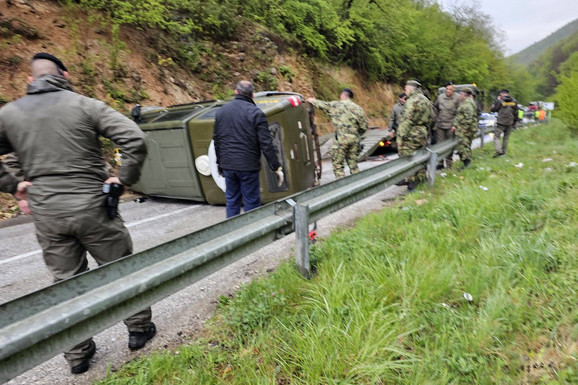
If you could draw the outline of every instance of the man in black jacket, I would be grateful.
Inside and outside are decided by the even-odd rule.
[[[282,167],[278,157],[278,151],[273,142],[266,117],[263,111],[256,106],[253,99],[254,85],[248,81],[240,81],[234,91],[235,97],[232,101],[220,108],[216,115],[213,136],[218,166],[226,180],[226,214],[228,218],[241,214],[240,213],[242,203],[246,212],[261,206],[259,178],[259,172],[261,167],[260,158],[263,153],[271,169],[275,171],[279,180],[279,185],[283,184],[284,176]]]
[[[491,108],[491,112],[497,112],[498,114],[494,135],[494,145],[496,153],[495,153],[494,157],[505,155],[507,147],[509,136],[519,119],[518,116],[518,112],[517,101],[510,96],[508,89],[503,89],[498,96],[496,101]],[[500,137],[503,132],[503,143],[500,143]]]

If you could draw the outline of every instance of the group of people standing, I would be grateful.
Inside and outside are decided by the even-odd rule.
[[[444,92],[440,93],[432,104],[426,96],[419,81],[414,79],[406,81],[405,92],[401,93],[390,115],[389,127],[395,132],[399,157],[410,156],[418,149],[424,147],[429,143],[441,142],[457,138],[457,153],[465,168],[471,164],[471,143],[478,131],[478,111],[473,88],[463,87],[456,94],[456,86],[451,82],[446,84]],[[344,168],[347,162],[352,175],[358,172],[357,160],[361,135],[367,130],[368,124],[362,108],[353,102],[353,92],[349,89],[343,89],[339,101],[327,102],[319,101],[313,98],[307,99],[311,104],[330,115],[335,128],[335,140],[331,150],[334,173],[337,179],[345,176]],[[506,152],[509,136],[518,120],[517,102],[510,96],[508,89],[503,89],[490,110],[498,113],[497,125],[494,135],[495,156],[503,156]],[[425,179],[425,168],[403,182],[412,190]],[[453,161],[453,153],[443,160],[438,168],[451,168]]]

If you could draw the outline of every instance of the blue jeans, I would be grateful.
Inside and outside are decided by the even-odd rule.
[[[229,218],[240,214],[241,206],[243,203],[245,212],[249,211],[261,206],[260,192],[259,171],[245,171],[223,170],[223,174],[226,180],[226,190],[225,194],[226,200],[226,216]]]

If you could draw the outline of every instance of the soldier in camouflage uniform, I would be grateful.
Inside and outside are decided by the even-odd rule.
[[[360,143],[361,137],[368,128],[368,122],[363,110],[361,107],[353,102],[353,91],[347,88],[342,90],[339,101],[326,102],[317,100],[313,98],[308,99],[309,103],[325,112],[330,116],[335,129],[335,140],[331,150],[331,154],[334,173],[336,180],[345,176],[345,163],[347,162],[351,174],[355,174],[359,172],[357,161],[360,150]]]
[[[472,149],[471,148],[471,143],[478,129],[477,107],[473,99],[473,91],[469,88],[464,88],[460,94],[461,103],[458,108],[456,114],[451,130],[456,134],[458,141],[457,150],[460,158],[464,165],[464,168],[468,167],[471,162]]]
[[[418,149],[426,146],[427,142],[428,128],[430,123],[431,117],[430,101],[424,96],[420,89],[421,85],[417,80],[408,80],[405,87],[405,92],[408,96],[405,107],[403,116],[397,132],[397,141],[398,153],[400,157],[410,156]],[[421,168],[414,176],[407,178],[408,185],[408,189],[413,190],[417,185],[425,180],[425,168]]]

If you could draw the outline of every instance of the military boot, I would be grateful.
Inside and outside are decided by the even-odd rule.
[[[148,331],[144,332],[129,332],[129,339],[128,346],[130,350],[138,350],[144,347],[148,341],[152,339],[156,334],[156,325],[150,321]]]
[[[462,169],[464,169],[468,167],[470,165],[471,161],[470,159],[467,159],[463,161],[463,165]]]

